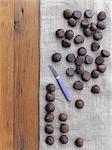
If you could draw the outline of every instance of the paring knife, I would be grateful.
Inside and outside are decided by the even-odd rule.
[[[64,84],[60,78],[60,77],[53,66],[51,65],[49,66],[51,70],[59,85],[63,93],[67,100],[68,101],[70,102],[72,99],[72,97],[68,91]]]

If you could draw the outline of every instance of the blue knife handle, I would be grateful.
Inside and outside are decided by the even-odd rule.
[[[61,89],[63,93],[67,100],[68,101],[70,102],[72,99],[72,98],[65,86],[59,76],[56,78]]]

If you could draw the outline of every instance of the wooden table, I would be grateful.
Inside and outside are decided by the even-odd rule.
[[[39,0],[0,0],[0,150],[38,150],[39,136],[39,98],[38,100],[39,92]]]

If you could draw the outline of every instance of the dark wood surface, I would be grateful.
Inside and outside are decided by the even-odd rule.
[[[0,3],[0,122],[1,120],[0,127],[0,150],[35,150],[39,149],[39,98],[38,100],[39,94],[39,0],[1,0]]]

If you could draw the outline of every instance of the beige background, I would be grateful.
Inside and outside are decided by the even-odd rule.
[[[112,14],[111,16],[112,10],[112,1],[108,0],[107,1],[101,0],[71,0],[67,1],[63,0],[41,0],[41,36],[40,47],[41,51],[40,52],[41,56],[40,65],[41,70],[40,73],[40,150],[48,150],[52,149],[59,150],[74,150],[74,140],[78,137],[84,138],[84,145],[83,150],[112,150],[112,144],[111,146],[112,136],[112,76],[112,54],[109,59],[105,59],[105,62],[108,66],[107,71],[97,79],[91,79],[88,83],[84,83],[84,91],[75,91],[72,87],[73,83],[77,80],[81,80],[76,74],[73,78],[68,78],[65,73],[66,68],[71,66],[75,68],[74,64],[67,63],[65,58],[68,53],[72,52],[76,54],[78,47],[83,46],[87,48],[88,54],[93,55],[94,58],[99,55],[100,52],[92,52],[90,48],[91,42],[93,41],[92,37],[85,40],[84,44],[76,45],[72,42],[72,46],[66,49],[61,46],[60,40],[55,38],[55,31],[60,28],[66,29],[72,29],[67,25],[67,21],[64,19],[62,14],[64,9],[69,8],[73,10],[79,10],[83,11],[89,8],[92,9],[95,14],[93,20],[96,21],[96,15],[102,10],[107,11],[107,28],[105,31],[101,31],[104,33],[104,37],[102,41],[100,41],[101,45],[101,49],[106,49],[112,52],[111,40],[112,36]],[[47,146],[44,141],[46,136],[44,129],[46,123],[44,121],[45,112],[44,108],[46,104],[45,98],[46,90],[46,85],[49,83],[55,83],[56,87],[56,99],[55,103],[56,109],[54,113],[55,119],[51,124],[54,126],[55,131],[53,135],[55,139],[54,146]],[[65,145],[61,145],[58,139],[61,135],[59,131],[60,122],[58,120],[58,116],[60,112],[65,112],[69,115],[67,123],[69,124],[70,131],[67,134],[69,138],[69,142]],[[48,65],[53,64],[70,92],[73,96],[74,100],[70,103],[68,103],[61,92],[57,83],[48,66]],[[54,52],[59,52],[63,55],[61,62],[56,64],[51,62],[51,57]],[[77,110],[74,106],[74,101],[79,98],[82,98],[85,103],[85,107],[81,110]],[[90,91],[93,84],[98,84],[101,88],[101,92],[97,95],[92,94]],[[90,71],[95,68],[95,64],[88,66],[84,66],[86,70]],[[75,28],[73,28],[75,35],[82,32],[78,26]]]

